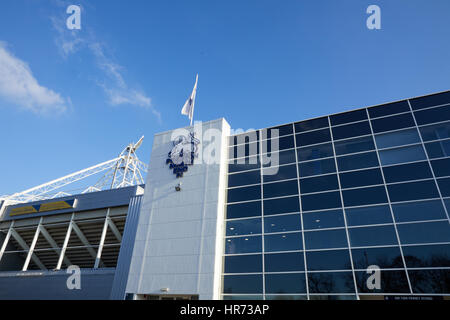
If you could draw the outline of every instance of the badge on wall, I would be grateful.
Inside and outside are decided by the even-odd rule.
[[[192,165],[194,163],[194,159],[198,156],[198,145],[200,142],[200,140],[196,138],[194,133],[189,133],[189,136],[180,136],[176,138],[173,142],[173,146],[172,150],[168,153],[168,157],[165,164],[169,164],[169,168],[172,169],[177,178],[181,178],[184,172],[188,171],[188,165]]]

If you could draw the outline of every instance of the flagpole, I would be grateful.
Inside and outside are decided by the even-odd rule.
[[[194,99],[192,107],[192,115],[190,121],[190,126],[192,126],[193,119],[194,115],[195,102],[196,96],[197,87],[198,79],[198,73],[196,76],[195,88]]]

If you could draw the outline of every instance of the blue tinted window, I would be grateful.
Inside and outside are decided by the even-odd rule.
[[[299,271],[304,271],[304,256],[303,252],[291,252],[289,253],[265,254],[264,258],[265,268],[265,272],[278,272]]]
[[[247,157],[251,156],[255,156],[259,154],[259,142],[256,142],[252,143],[248,143],[235,146],[229,148],[229,159]]]
[[[367,282],[371,274],[364,271],[359,271],[355,273],[356,280],[359,292],[366,293],[410,293],[408,282],[406,276],[406,272],[403,270],[389,271],[391,270],[383,270],[380,274],[380,289],[368,289]]]
[[[308,211],[342,207],[341,206],[340,192],[329,192],[327,193],[322,193],[318,194],[306,195],[301,197],[302,203],[302,207],[303,211]]]
[[[450,213],[450,199],[446,199],[444,200],[447,210],[447,212]]]
[[[406,112],[410,111],[410,109],[407,101],[406,100],[404,101],[396,102],[379,106],[368,108],[369,114],[371,118],[373,118],[385,116],[393,114]]]
[[[261,216],[261,201],[255,201],[251,202],[243,203],[231,205],[227,205],[227,219],[231,219],[248,217],[257,216]]]
[[[243,273],[258,272],[262,272],[262,255],[241,255],[237,256],[225,256],[225,267],[224,273]]]
[[[450,176],[450,157],[449,159],[445,159],[435,160],[431,161],[431,165],[432,165],[435,176],[439,177],[446,176]]]
[[[420,143],[420,138],[416,128],[411,129],[376,135],[375,138],[376,142],[379,149],[391,147],[404,145],[416,143]]]
[[[326,160],[313,161],[311,162],[299,163],[299,172],[301,177],[305,177],[310,176],[323,174],[335,172],[336,171],[335,160],[333,159],[324,159]]]
[[[405,222],[412,221],[429,220],[446,219],[446,215],[444,209],[440,200],[433,200],[429,201],[422,201],[405,203],[397,204],[393,204],[392,208],[397,222]]]
[[[394,227],[393,225],[386,225],[388,226],[368,227],[364,227],[350,228],[349,233],[351,245],[353,247],[378,246],[385,245],[398,245],[398,243]]]
[[[293,125],[291,124],[286,124],[288,125],[279,126],[261,130],[262,135],[262,139],[269,139],[275,137],[279,137],[291,134],[293,134]]]
[[[400,165],[385,167],[383,169],[384,175],[387,183],[399,182],[403,181],[424,179],[428,178],[432,178],[432,174],[428,162],[419,162],[415,163]]]
[[[282,293],[284,294],[289,293],[306,293],[306,281],[305,274],[301,273],[296,273],[292,274],[271,274],[265,275],[265,293]]]
[[[240,294],[238,295],[222,295],[222,299],[225,300],[263,300],[263,295],[256,295]]]
[[[292,214],[288,215],[284,215],[268,217],[264,217],[264,232],[267,233],[291,231],[301,230],[301,218],[299,214]]]
[[[254,157],[250,157],[238,159],[229,162],[228,169],[229,167],[229,173],[239,172],[241,171],[259,169],[261,165],[260,164],[259,157],[257,156],[252,156]]]
[[[318,176],[320,177],[305,178],[300,180],[300,189],[303,194],[328,190],[334,190],[339,188],[338,183],[337,174],[331,174],[333,175]]]
[[[393,185],[388,185],[388,189],[391,201],[394,202],[424,199],[435,198],[439,197],[435,183],[431,180],[418,182],[395,184]]]
[[[314,273],[308,274],[308,279],[309,289],[310,293],[351,293],[355,292],[355,289],[353,281],[353,276],[351,272],[335,272],[333,273],[322,272],[318,273]]]
[[[411,106],[413,110],[417,110],[430,107],[446,104],[450,103],[450,92],[449,91],[445,92],[416,98],[410,100]]]
[[[332,144],[330,143],[325,143],[327,144],[323,144],[306,147],[300,148],[297,149],[298,156],[298,160],[301,161],[311,160],[329,157],[331,157],[334,155],[333,152]]]
[[[223,277],[223,293],[263,293],[263,279],[261,274],[257,275],[227,275]]]
[[[298,122],[294,124],[295,128],[295,130],[297,133],[306,131],[313,130],[329,126],[328,117],[324,117],[320,118],[309,120]]]
[[[296,136],[296,145],[299,147],[314,144],[318,144],[323,142],[327,142],[331,140],[330,130],[328,129],[329,128],[325,129],[298,134]]]
[[[347,222],[348,226],[369,225],[374,224],[393,223],[390,209],[388,205],[383,205],[379,206],[373,206],[361,208],[346,209],[345,212],[346,212]]]
[[[340,180],[342,188],[349,188],[363,186],[374,185],[379,184],[383,184],[383,181],[380,169],[376,168],[377,169],[361,170],[352,172],[342,173],[340,175]]]
[[[322,211],[306,213],[303,214],[303,221],[305,230],[320,229],[326,228],[343,227],[345,226],[343,216],[342,210],[330,210],[326,211]]]
[[[278,199],[268,200],[264,200],[264,215],[268,215],[286,213],[291,213],[298,212],[300,211],[299,204],[299,200],[298,196],[294,196],[296,197],[289,197]]]
[[[255,219],[248,219],[228,221],[226,225],[227,225],[226,230],[226,235],[228,236],[241,235],[260,234],[262,230],[261,223],[261,218],[257,218]]]
[[[386,150],[379,151],[380,160],[383,165],[388,165],[416,161],[422,160],[426,160],[425,153],[421,145],[417,145],[413,146],[403,147]]]
[[[415,126],[415,123],[411,113],[406,113],[404,114],[388,117],[372,120],[372,126],[374,133],[377,133],[406,128]]]
[[[265,184],[263,186],[264,194],[264,198],[268,198],[298,194],[298,184],[297,180],[291,180],[289,181],[279,182],[275,183]]]
[[[383,248],[374,248],[352,249],[353,262],[355,269],[366,269],[372,265],[376,265],[383,269],[384,268],[404,268],[403,263],[399,247],[385,247]]]
[[[339,248],[343,248],[348,247],[346,234],[345,229],[334,229],[336,230],[314,231],[305,232],[305,243],[306,249],[318,249]]]
[[[406,265],[411,268],[428,267],[450,267],[450,245],[431,245],[409,246],[403,246],[403,252],[405,257]]]
[[[443,197],[449,197],[450,195],[450,178],[446,178],[444,179],[439,179],[437,180],[439,187],[440,190]]]
[[[332,128],[333,136],[334,140],[338,140],[348,138],[371,134],[370,126],[368,121],[364,121],[366,122],[362,122],[346,125],[335,127]]]
[[[254,142],[258,141],[259,137],[259,132],[257,131],[251,131],[236,135],[231,137],[232,139],[233,144],[241,144],[245,143]]]
[[[431,159],[435,158],[448,157],[450,156],[450,140],[443,140],[445,141],[440,141],[428,143],[424,144],[427,151],[429,158]]]
[[[412,288],[414,293],[424,293],[435,294],[450,293],[450,270],[446,269],[439,269],[435,270],[408,270]]]
[[[261,182],[261,175],[259,170],[255,170],[257,171],[252,171],[236,174],[229,175],[228,180],[228,187],[233,187],[247,185],[252,184],[256,184]]]
[[[262,157],[262,162],[264,167],[268,167],[273,166],[287,164],[296,162],[295,151],[293,150],[285,150],[283,151],[264,154],[260,157]]]
[[[450,122],[446,122],[446,123],[437,124],[435,125],[425,126],[419,129],[421,133],[423,141],[427,141],[436,140],[450,138]]]
[[[366,109],[360,109],[362,110],[357,110],[338,114],[332,115],[330,116],[330,120],[332,125],[338,125],[346,123],[354,122],[364,120],[368,119],[367,118],[367,114]]]
[[[268,140],[264,140],[261,142],[262,146],[262,153],[272,152],[276,152],[282,150],[294,148],[294,137],[292,136],[284,136],[286,137],[281,137]]]
[[[264,176],[263,177],[264,183],[269,182],[281,180],[286,180],[290,179],[297,178],[297,168],[295,164],[291,165],[288,165],[279,167],[275,167],[267,168],[263,171]]]
[[[244,237],[226,238],[226,248],[225,253],[228,254],[251,253],[254,252],[261,252],[262,250],[261,240],[261,236],[248,236]]]
[[[439,107],[431,109],[420,111],[416,111],[415,113],[415,117],[418,125],[423,125],[432,123],[439,122],[446,120],[450,120],[450,106],[442,106],[444,107]]]
[[[255,200],[261,198],[261,188],[258,184],[257,186],[253,186],[240,188],[228,189],[227,194],[227,198],[229,203],[234,202],[244,201],[251,200]]]
[[[377,156],[375,152],[368,152],[370,153],[355,154],[355,155],[339,157],[337,158],[338,166],[340,171],[346,171],[378,166],[378,160]]]
[[[265,235],[264,240],[264,246],[265,252],[286,251],[303,250],[303,244],[302,235],[300,231],[295,233],[287,233],[281,234]]]
[[[401,244],[410,244],[431,243],[446,242],[450,242],[450,225],[448,221],[444,221],[442,222],[432,222],[420,223],[402,224],[396,225],[399,233]]]
[[[365,151],[371,150],[375,149],[375,148],[372,136],[365,136],[367,137],[362,137],[343,141],[339,141],[334,143],[336,154],[337,155],[342,155],[351,153],[355,153]]]
[[[306,252],[306,258],[308,269],[313,271],[318,270],[342,270],[351,269],[351,265],[350,260],[348,248],[344,250],[330,250],[322,251]]]
[[[363,205],[382,203],[387,203],[387,198],[384,186],[375,187],[363,188],[359,189],[345,190],[342,192],[345,206],[347,207]]]

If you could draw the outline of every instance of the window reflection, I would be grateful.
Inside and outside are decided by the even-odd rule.
[[[441,293],[450,294],[450,270],[446,269],[447,270],[409,270],[409,277],[411,282],[412,288],[414,293],[428,293],[443,294]]]
[[[326,228],[343,227],[345,226],[343,217],[342,210],[329,210],[327,211],[323,211],[307,213],[303,213],[303,219],[304,225],[305,230],[320,229]]]
[[[369,266],[373,265],[377,265],[381,268],[403,268],[404,266],[399,247],[385,247],[383,248],[372,248],[356,249],[352,249],[353,264],[355,269],[362,269],[366,270]]]
[[[265,275],[265,289],[266,293],[306,293],[306,282],[304,273],[295,273],[291,274],[269,274]]]
[[[423,220],[427,220],[446,219],[446,216],[441,200],[433,200],[429,201],[420,201],[407,203],[395,204],[391,205],[397,222],[419,221]]]
[[[420,138],[418,132],[416,128],[411,129],[376,135],[375,138],[376,142],[379,149],[411,144],[420,142]]]
[[[351,272],[337,272],[333,273],[321,272],[319,273],[308,273],[308,281],[310,293],[353,293],[355,290],[354,285],[353,276]]]
[[[303,245],[302,236],[300,232],[294,233],[286,233],[282,234],[266,235],[264,238],[264,248],[266,252],[282,251],[286,251],[303,250]]]
[[[406,263],[408,268],[431,267],[450,267],[450,245],[446,244],[447,245],[431,245],[409,246],[404,246],[403,251],[405,258]]]
[[[229,221],[227,222],[226,233],[227,236],[242,235],[260,234],[262,232],[261,225],[261,220],[262,219],[259,218],[255,219],[249,219]]]
[[[369,289],[367,285],[367,281],[371,274],[369,274],[365,271],[359,271],[355,272],[355,276],[357,281],[358,292],[367,293],[408,293],[410,292],[406,276],[406,272],[403,270],[394,271],[386,270],[380,270],[380,280],[381,289]]]
[[[263,283],[261,274],[257,275],[225,275],[223,278],[223,292],[226,293],[239,293],[237,294],[244,293],[242,294],[262,293]]]
[[[228,254],[251,253],[256,252],[261,252],[262,250],[261,240],[261,236],[245,236],[247,237],[226,238],[225,245],[226,246],[225,253]]]
[[[345,210],[347,219],[348,226],[369,225],[374,224],[393,223],[391,212],[388,205],[382,205],[380,206],[374,206],[358,208],[348,209]]]
[[[421,145],[417,145],[413,146],[403,147],[379,151],[380,160],[382,165],[389,165],[422,160],[426,160],[425,153]]]
[[[264,217],[264,232],[267,233],[279,232],[290,231],[301,230],[301,218],[299,214],[291,214],[289,215],[284,215],[268,217]]]

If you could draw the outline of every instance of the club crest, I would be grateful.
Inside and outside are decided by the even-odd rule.
[[[168,153],[168,157],[165,164],[169,164],[169,168],[172,169],[177,178],[181,178],[184,172],[188,171],[188,166],[193,164],[195,159],[198,155],[198,145],[200,142],[200,140],[196,138],[194,133],[189,133],[189,136],[179,136],[173,140],[173,146],[172,150]]]

